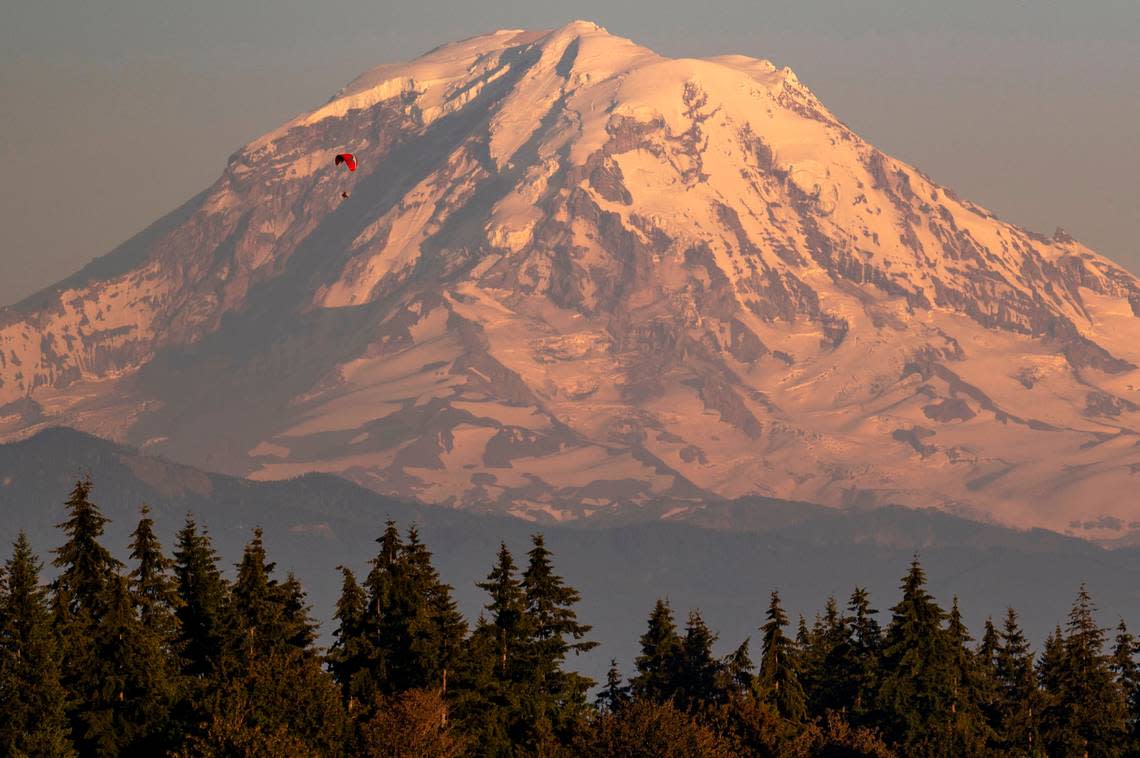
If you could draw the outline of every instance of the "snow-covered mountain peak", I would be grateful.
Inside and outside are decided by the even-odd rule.
[[[1109,536],[1140,525],[1140,511],[1125,497],[1140,466],[1140,318],[1140,286],[1134,276],[1060,232],[1049,238],[1007,223],[859,138],[786,68],[742,55],[672,60],[584,21],[551,30],[505,30],[441,46],[408,63],[384,64],[361,75],[329,100],[238,150],[214,186],[103,261],[0,319],[0,432],[12,436],[58,421],[135,442],[196,464],[268,479],[331,470],[382,491],[557,520],[635,507],[678,513],[708,499],[756,492],[835,505],[930,505],[1007,522]],[[333,165],[331,155],[347,150],[360,159],[355,173]]]

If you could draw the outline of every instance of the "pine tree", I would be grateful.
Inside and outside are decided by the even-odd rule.
[[[448,691],[453,715],[462,726],[461,731],[472,741],[472,755],[511,755],[513,750],[511,722],[518,709],[518,698],[511,684],[502,680],[499,653],[499,631],[482,613],[475,622],[472,633],[465,642],[463,652],[457,663]]]
[[[191,741],[191,745],[228,754],[243,754],[259,749],[283,750],[291,754],[330,755],[340,747],[344,712],[335,682],[323,671],[321,661],[312,647],[313,631],[303,588],[293,576],[281,584],[274,578],[275,564],[269,560],[259,528],[245,548],[230,595],[226,664],[210,678],[216,691],[203,703],[203,728]],[[260,743],[264,736],[273,736],[271,743]]]
[[[409,616],[409,605],[411,593],[410,580],[404,547],[396,523],[389,519],[381,536],[377,541],[381,548],[373,560],[365,584],[367,598],[366,631],[373,644],[373,658],[369,666],[379,694],[392,694],[410,688],[415,680],[412,654],[412,620]]]
[[[452,587],[441,582],[436,582],[429,599],[429,610],[431,625],[431,636],[427,639],[424,656],[431,663],[427,670],[427,683],[432,686],[437,686],[444,695],[448,692],[449,673],[458,667],[463,654],[463,645],[467,632],[467,624],[451,594]]]
[[[69,738],[69,726],[66,716],[66,693],[61,683],[61,662],[48,608],[47,592],[39,583],[40,562],[33,553],[25,534],[21,532],[14,545],[12,556],[5,564],[0,602],[0,715],[0,754],[64,758],[75,754]]]
[[[998,747],[1017,755],[1033,755],[1041,745],[1038,726],[1042,705],[1037,683],[1032,652],[1028,641],[1020,628],[1015,610],[1008,607],[994,658],[994,673],[997,692],[997,717],[994,725]]]
[[[996,659],[1000,645],[1000,637],[991,617],[987,617],[983,630],[983,634],[977,650],[977,661],[979,666],[989,674],[993,676]]]
[[[1040,657],[1037,662],[1037,676],[1040,687],[1041,699],[1040,715],[1037,724],[1040,735],[1040,747],[1044,750],[1055,741],[1054,735],[1058,730],[1064,716],[1064,701],[1063,682],[1067,665],[1064,636],[1058,624],[1044,641]]]
[[[563,578],[554,573],[550,553],[541,534],[535,534],[532,538],[533,547],[529,552],[528,566],[522,577],[522,586],[526,600],[526,611],[531,620],[535,642],[535,664],[543,675],[559,670],[568,652],[576,654],[587,652],[597,646],[597,642],[582,640],[592,627],[578,622],[576,613],[573,608],[581,599],[580,593],[564,583]]]
[[[869,592],[864,588],[855,587],[848,603],[849,646],[851,658],[850,671],[852,679],[850,685],[852,693],[851,720],[853,724],[866,723],[869,715],[874,708],[878,683],[879,663],[882,651],[882,631],[876,618],[878,611],[871,607]]]
[[[364,584],[368,599],[368,625],[378,636],[382,633],[381,629],[390,611],[397,585],[401,578],[403,566],[401,560],[403,546],[396,523],[389,519],[382,535],[376,541],[380,546],[379,553],[372,559],[370,571]]]
[[[850,711],[854,706],[858,693],[862,663],[857,657],[851,638],[850,620],[842,615],[834,597],[829,597],[823,615],[817,616],[814,626],[806,635],[805,642],[800,646],[799,676],[812,714],[820,717],[829,711]]]
[[[102,603],[105,611],[95,628],[92,665],[83,675],[81,689],[87,693],[77,711],[83,727],[76,735],[81,754],[118,755],[159,755],[174,746],[176,737],[169,719],[177,691],[161,636],[154,630],[146,628],[138,617],[125,577],[113,577],[108,585]]]
[[[610,667],[607,672],[606,683],[600,691],[595,701],[597,709],[603,714],[615,713],[631,701],[630,687],[624,681],[617,663],[616,659],[611,659]]]
[[[207,533],[199,533],[195,521],[188,515],[184,526],[177,535],[174,556],[174,572],[179,600],[176,612],[178,623],[177,647],[180,652],[183,675],[190,678],[189,702],[183,704],[183,720],[193,720],[189,712],[195,710],[197,697],[208,685],[206,680],[228,667],[225,658],[226,642],[231,632],[229,588],[218,567],[219,559]]]
[[[441,580],[432,562],[432,554],[420,539],[415,524],[408,528],[404,551],[409,576],[410,598],[408,604],[412,654],[415,660],[412,686],[425,689],[439,689],[446,694],[448,674],[457,664],[462,652],[462,644],[467,631],[466,624],[451,594],[452,588]]]
[[[988,731],[988,738],[994,746],[1001,743],[999,730],[1000,687],[997,676],[996,662],[1001,643],[1000,636],[991,617],[987,617],[984,625],[982,638],[974,655],[978,676],[979,687],[978,692],[978,703]]]
[[[528,565],[522,575],[521,584],[531,638],[522,655],[533,688],[530,698],[533,710],[541,712],[540,721],[551,723],[554,734],[560,739],[567,740],[578,725],[586,719],[586,693],[595,682],[577,673],[564,671],[563,664],[568,653],[581,654],[596,647],[598,643],[584,639],[592,627],[578,622],[574,607],[580,600],[580,593],[568,584],[554,571],[552,556],[540,533],[532,536],[532,548],[528,553]]]
[[[722,660],[720,668],[723,673],[724,681],[719,687],[723,691],[732,694],[745,694],[753,691],[755,678],[754,671],[755,667],[750,654],[750,637],[746,639],[731,653]]]
[[[798,618],[796,635],[795,636],[795,645],[797,649],[802,650],[806,649],[812,645],[813,641],[813,635],[812,630],[808,628],[807,621],[801,613]],[[820,620],[817,615],[817,622]]]
[[[366,597],[351,570],[341,566],[343,580],[341,594],[336,606],[335,615],[337,626],[333,633],[334,641],[326,658],[333,678],[341,688],[342,696],[351,716],[364,703],[372,704],[376,692],[375,683],[370,681],[371,675],[368,669],[368,663],[373,657],[372,646],[365,629]]]
[[[1126,736],[1126,712],[1123,694],[1110,671],[1108,657],[1104,655],[1105,631],[1096,623],[1094,606],[1086,588],[1082,585],[1069,616],[1061,657],[1053,664],[1059,667],[1051,673],[1049,680],[1054,698],[1044,716],[1042,734],[1045,748],[1050,754],[1108,756],[1119,754]]]
[[[55,550],[56,556],[52,564],[62,570],[53,585],[58,607],[64,614],[64,618],[85,617],[85,623],[94,623],[100,615],[100,601],[105,597],[108,584],[123,566],[99,541],[108,520],[89,498],[92,487],[91,480],[78,481],[66,503],[68,519],[57,526],[68,536],[66,543]]]
[[[318,635],[318,625],[310,616],[311,609],[304,588],[293,572],[288,571],[284,582],[278,583],[278,598],[281,608],[284,635],[283,640],[285,644],[307,656],[316,656],[317,651],[314,645]]]
[[[657,702],[664,702],[673,699],[676,686],[676,665],[680,643],[672,611],[666,599],[658,599],[648,619],[647,630],[640,638],[641,653],[635,660],[636,675],[631,679],[631,688],[636,697]]]
[[[681,709],[695,712],[703,706],[719,704],[726,694],[719,686],[723,680],[720,662],[713,654],[713,646],[718,638],[710,630],[698,611],[694,610],[689,613],[684,634],[677,649],[674,702]]]
[[[159,637],[168,652],[173,645],[176,632],[177,622],[174,611],[179,602],[177,589],[171,575],[172,561],[164,555],[159,541],[153,530],[154,523],[148,507],[143,505],[140,520],[132,535],[128,553],[135,566],[129,576],[131,596],[137,608],[143,626]]]
[[[351,695],[358,703],[371,704],[380,694],[393,694],[414,688],[447,690],[447,674],[455,668],[461,654],[466,625],[451,595],[451,587],[443,583],[432,563],[431,553],[422,542],[415,526],[409,527],[406,541],[401,539],[395,522],[389,520],[382,535],[377,541],[380,546],[364,585],[364,611],[354,643],[355,654],[368,656],[367,663],[356,661]]]
[[[796,651],[792,641],[783,632],[788,623],[788,619],[780,604],[779,591],[772,591],[766,616],[767,621],[761,628],[763,636],[763,649],[757,685],[761,699],[773,706],[782,718],[795,722],[802,721],[806,716],[806,705],[803,690],[798,678],[796,668]]]
[[[1114,641],[1111,662],[1111,669],[1124,696],[1126,709],[1127,735],[1125,750],[1126,754],[1140,754],[1140,670],[1135,659],[1138,646],[1136,639],[1129,631],[1124,620],[1120,619]]]
[[[987,678],[988,673],[979,663],[969,644],[973,641],[961,616],[957,596],[954,596],[946,630],[949,639],[952,673],[951,730],[955,754],[962,756],[981,755],[985,753],[987,744],[993,741],[994,735],[990,732],[989,723],[983,712],[983,704],[989,701],[990,682]]]
[[[260,528],[255,528],[253,538],[245,547],[230,594],[232,617],[234,625],[231,643],[234,647],[232,654],[234,659],[245,663],[267,657],[287,644],[288,631],[284,615],[283,598],[278,584],[272,576],[275,565],[268,561]]]
[[[344,756],[345,717],[336,685],[315,659],[287,646],[280,646],[264,657],[251,660],[243,671],[232,670],[217,678],[216,688],[208,698],[201,726],[189,734],[185,750],[180,754],[187,756],[255,756],[269,758],[280,756]]]
[[[892,620],[886,631],[882,657],[878,707],[886,734],[904,754],[917,756],[937,756],[951,754],[950,732],[955,678],[949,637],[942,627],[946,614],[925,589],[926,576],[916,556],[901,586],[903,597],[892,609]]]
[[[517,660],[525,653],[534,631],[526,609],[527,603],[525,592],[517,575],[513,558],[505,543],[501,543],[496,563],[484,582],[476,584],[490,595],[490,601],[486,606],[495,635],[499,677],[504,680],[525,680],[529,673],[519,669],[519,664],[526,662]]]
[[[106,612],[106,604],[111,586],[117,581],[121,565],[99,541],[109,520],[89,498],[93,483],[88,479],[77,482],[66,504],[68,518],[58,526],[68,538],[55,552],[53,563],[60,571],[53,585],[53,618],[62,659],[61,680],[70,697],[69,716],[73,737],[81,754],[90,742],[83,737],[88,728],[84,720],[89,704],[96,695],[93,689],[101,684],[91,676],[98,663],[95,659],[96,630]]]

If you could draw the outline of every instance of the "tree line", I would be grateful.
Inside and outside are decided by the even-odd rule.
[[[13,756],[583,756],[1120,756],[1140,754],[1140,676],[1137,641],[1121,620],[1112,639],[1097,621],[1092,600],[1082,585],[1065,624],[1054,629],[1038,654],[1032,650],[1013,609],[974,639],[963,622],[956,597],[947,612],[930,596],[918,557],[910,565],[884,626],[866,590],[857,587],[843,606],[832,597],[811,623],[800,617],[794,631],[777,592],[772,592],[759,631],[758,663],[747,639],[724,658],[713,654],[717,636],[694,609],[681,626],[664,598],[650,612],[632,674],[625,679],[614,661],[602,686],[568,668],[568,658],[597,646],[574,610],[581,596],[559,576],[541,534],[534,535],[523,567],[503,544],[479,587],[488,594],[484,610],[472,625],[463,618],[416,529],[387,522],[365,574],[345,566],[330,648],[321,651],[304,589],[293,575],[279,576],[256,528],[229,580],[207,532],[189,515],[167,557],[145,506],[131,538],[126,566],[99,543],[108,520],[90,498],[91,482],[79,481],[67,500],[62,545],[54,551],[55,581],[41,585],[41,563],[21,533],[0,575],[0,753]]]

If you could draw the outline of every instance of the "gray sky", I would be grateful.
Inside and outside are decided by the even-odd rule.
[[[0,304],[11,303],[57,280],[111,248],[213,182],[237,147],[324,100],[357,74],[379,63],[408,59],[444,42],[503,27],[544,28],[582,17],[670,56],[745,53],[791,67],[831,110],[867,139],[1011,221],[1045,233],[1061,224],[1082,241],[1140,272],[1140,2],[1136,0],[852,0],[506,0],[490,4],[451,0],[99,0],[0,0]]]

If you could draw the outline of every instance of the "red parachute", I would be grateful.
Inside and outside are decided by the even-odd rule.
[[[349,170],[354,172],[357,167],[357,162],[354,155],[350,153],[342,153],[335,156],[335,165],[339,166],[342,164],[346,165]]]

